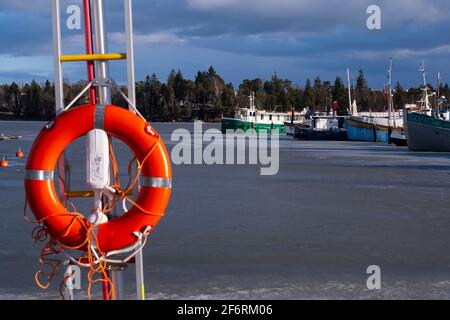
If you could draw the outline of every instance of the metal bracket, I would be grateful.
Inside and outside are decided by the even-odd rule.
[[[114,83],[112,79],[108,77],[109,78],[104,78],[94,79],[94,80],[92,85],[95,87],[112,88],[113,88],[114,84]]]
[[[104,130],[105,116],[105,110],[106,106],[103,104],[97,104],[96,107],[94,118],[94,128],[97,129]]]

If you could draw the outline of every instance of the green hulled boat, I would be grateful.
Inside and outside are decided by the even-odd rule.
[[[269,132],[273,130],[277,130],[281,134],[286,134],[284,123],[283,124],[265,123],[261,123],[250,121],[233,118],[222,118],[222,131],[224,134],[228,130],[242,130],[245,132],[249,130],[253,129],[258,133],[263,131],[265,132]]]
[[[249,97],[250,99],[250,107],[248,108],[238,109],[234,118],[222,118],[222,131],[224,134],[228,130],[244,130],[242,131],[254,130],[258,133],[263,132],[270,132],[274,130],[281,134],[286,134],[285,126],[285,122],[291,122],[291,120],[298,121],[294,118],[301,116],[299,114],[285,113],[269,112],[258,110],[255,104],[255,96],[253,95]]]
[[[421,65],[420,70],[423,76],[423,88],[422,86],[423,95],[422,99],[415,105],[407,105],[404,112],[405,124],[405,130],[408,147],[412,151],[445,152],[450,152],[450,110],[441,110],[441,105],[446,100],[441,98],[438,100],[439,108],[433,109],[429,99],[435,95],[428,93],[430,89],[427,84],[425,65]]]

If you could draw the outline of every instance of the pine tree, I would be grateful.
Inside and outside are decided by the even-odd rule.
[[[405,105],[406,101],[405,92],[403,88],[400,83],[401,82],[397,82],[397,83],[394,90],[394,99],[393,97],[394,103],[394,107],[397,109],[403,109],[403,108]]]
[[[303,98],[303,104],[308,108],[314,108],[314,95],[313,90],[311,86],[311,82],[310,79],[307,79],[305,86]]]
[[[27,118],[34,119],[40,119],[41,113],[41,99],[42,89],[38,83],[34,80],[33,80],[30,85],[26,87],[26,89],[25,93],[27,96],[27,102],[28,102],[25,107],[25,114]]]
[[[367,81],[364,75],[363,70],[360,70],[359,73],[357,80],[356,87],[356,98],[357,104],[361,111],[362,110],[367,111],[369,108],[369,90],[368,86]]]
[[[55,115],[55,111],[54,88],[53,84],[52,84],[47,80],[44,85],[44,87],[42,91],[42,97],[41,101],[42,105],[41,111],[42,109],[41,118],[47,120],[48,120],[54,117]]]
[[[23,102],[22,91],[20,90],[18,85],[14,82],[7,88],[7,91],[5,92],[6,96],[6,101],[9,101],[9,103],[12,107],[11,108],[13,112],[15,117],[21,117],[24,110],[23,109]]]
[[[333,89],[333,102],[337,102],[339,106],[338,113],[338,115],[343,115],[347,114],[347,96],[346,89],[342,80],[339,76],[337,76],[335,81]]]
[[[223,111],[224,115],[230,116],[234,113],[236,102],[236,98],[233,85],[230,83],[225,86],[225,87],[222,93],[221,98],[221,104],[223,108]]]
[[[323,89],[323,85],[321,80],[319,76],[314,80],[313,94],[314,106],[316,110],[323,110],[324,108]]]

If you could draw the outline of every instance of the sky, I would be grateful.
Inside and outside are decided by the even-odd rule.
[[[318,75],[324,80],[334,81],[337,75],[346,78],[346,68],[349,67],[354,78],[360,69],[364,70],[370,86],[381,88],[387,81],[386,71],[389,61],[389,57],[393,57],[393,82],[400,81],[404,87],[418,86],[421,81],[418,65],[424,61],[427,66],[429,82],[436,83],[437,72],[441,72],[444,82],[450,82],[450,1],[445,0],[203,0],[133,0],[134,11],[136,74],[138,80],[154,73],[164,82],[171,69],[181,69],[186,78],[194,78],[198,70],[206,70],[211,64],[226,81],[238,85],[245,79],[269,79],[275,71],[279,77],[292,80],[297,85],[304,86],[307,78],[313,79]],[[0,82],[27,82],[33,79],[41,82],[53,78],[51,0],[0,0]],[[123,0],[105,0],[109,48],[110,52],[125,51],[124,31]],[[83,30],[68,30],[63,23],[63,53],[84,53]],[[72,82],[86,78],[85,66],[81,63],[64,64],[64,77]],[[372,4],[381,8],[381,30],[368,30],[366,22],[369,17],[367,9]],[[111,75],[118,82],[123,83],[126,79],[125,63],[121,62],[111,62]],[[66,10],[69,5],[81,5],[81,0],[62,0],[61,15],[64,23],[68,17]]]

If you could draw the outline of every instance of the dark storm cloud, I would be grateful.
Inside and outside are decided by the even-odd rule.
[[[409,68],[414,68],[424,58],[443,71],[450,68],[448,60],[450,41],[450,2],[445,0],[383,0],[377,1],[353,0],[141,0],[135,0],[134,6],[138,66],[157,69],[162,65],[153,59],[169,56],[174,60],[169,62],[175,68],[190,69],[188,55],[199,64],[216,62],[222,66],[248,70],[243,64],[249,64],[247,57],[260,57],[271,64],[267,69],[298,75],[298,79],[318,74],[332,75],[347,65],[365,69],[380,86],[385,70],[384,64],[391,55],[397,60],[398,70],[406,74]],[[51,56],[51,8],[49,0],[29,1],[0,1],[0,34],[2,41],[0,55],[21,56]],[[123,1],[106,1],[108,31],[112,34],[112,48],[121,48],[120,34],[123,30]],[[367,9],[368,4],[378,4],[382,10],[382,30],[370,31],[366,29]],[[65,32],[72,48],[83,45],[80,33]],[[70,4],[79,4],[80,0],[63,0],[63,9]],[[417,70],[413,70],[401,80],[409,81]],[[212,52],[223,59],[219,63]],[[257,69],[247,77],[260,73]],[[236,82],[241,78],[230,78]]]

